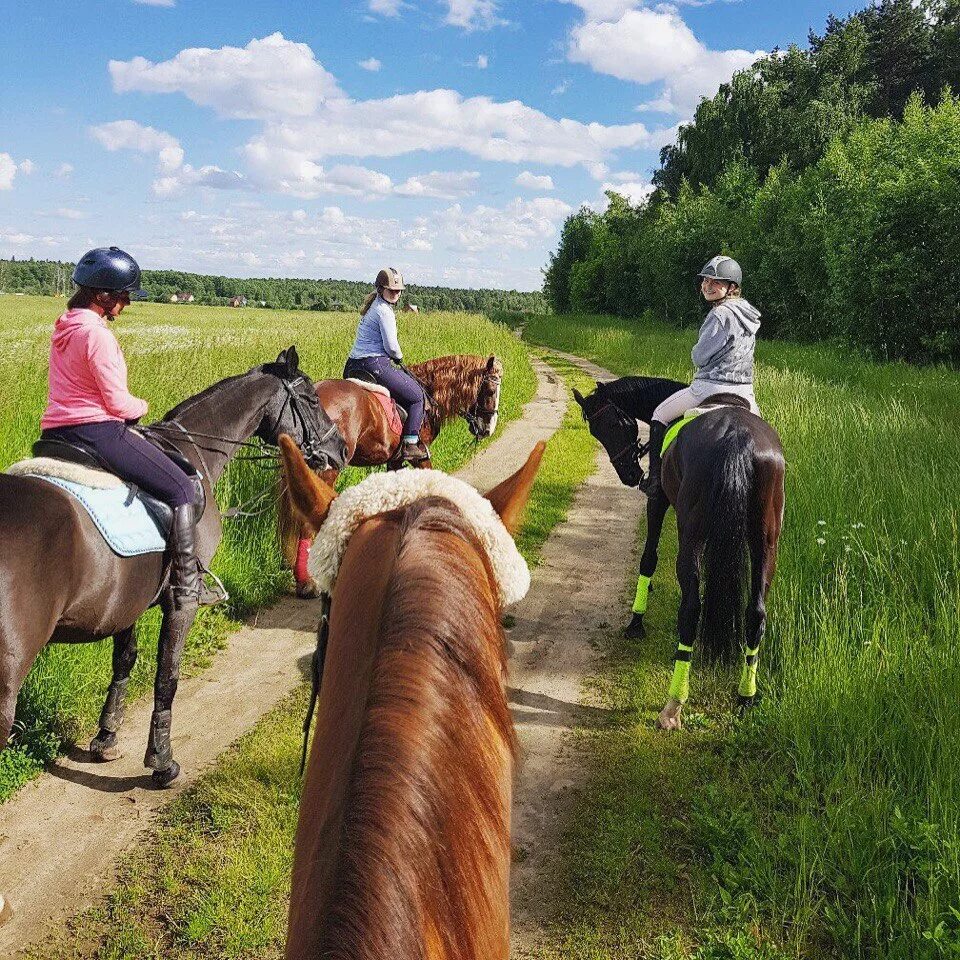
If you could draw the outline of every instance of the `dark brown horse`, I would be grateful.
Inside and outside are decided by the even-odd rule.
[[[679,640],[669,698],[657,721],[663,729],[679,729],[681,709],[688,697],[690,661],[698,631],[709,658],[729,657],[738,641],[744,642],[744,664],[737,694],[745,706],[755,698],[758,656],[766,621],[766,598],[774,575],[784,507],[784,456],[779,436],[772,426],[745,407],[742,398],[718,393],[702,405],[718,407],[692,420],[679,432],[662,459],[661,494],[647,501],[647,531],[629,636],[642,636],[650,582],[656,568],[662,526],[670,504],[676,511],[679,539],[677,574],[682,593],[678,622]],[[623,484],[635,487],[642,478],[637,420],[648,423],[657,405],[685,384],[659,378],[629,377],[601,385],[587,397],[573,391],[593,434],[604,445]]]
[[[332,594],[330,633],[316,728],[302,794],[293,865],[287,960],[335,957],[345,960],[507,960],[509,952],[510,815],[514,736],[505,690],[506,662],[498,594],[489,559],[456,504],[433,495],[364,521],[349,541]],[[285,466],[295,508],[312,527],[319,528],[336,494],[304,466],[293,445],[283,445]],[[487,495],[509,532],[514,533],[542,456],[541,442],[522,469]]]
[[[98,760],[116,759],[116,733],[123,719],[126,687],[137,656],[135,621],[152,605],[159,602],[163,612],[158,649],[154,707],[145,762],[158,785],[166,786],[180,773],[170,743],[172,701],[175,697],[184,642],[197,610],[174,610],[166,581],[165,556],[159,552],[124,558],[113,553],[80,503],[59,487],[38,478],[0,474],[0,679],[0,750],[7,744],[13,722],[18,691],[38,654],[48,642],[89,642],[113,636],[113,675],[91,752]],[[221,521],[212,488],[237,449],[254,434],[272,445],[283,431],[311,450],[311,460],[319,469],[330,462],[316,445],[321,435],[318,405],[312,381],[298,369],[297,349],[291,347],[272,362],[222,381],[180,404],[150,430],[202,472],[207,505],[197,527],[197,554],[205,565],[211,560],[221,538]]]
[[[426,389],[430,402],[420,435],[425,444],[431,443],[450,420],[463,416],[475,438],[482,439],[492,435],[496,427],[503,367],[495,356],[460,355],[437,358],[411,366],[410,371]],[[400,437],[392,431],[389,419],[383,406],[371,391],[349,380],[331,379],[317,383],[317,393],[324,411],[337,426],[347,446],[347,458],[350,465],[367,467],[380,465],[399,466]],[[315,585],[306,570],[306,555],[315,532],[296,520],[288,496],[281,497],[280,518],[281,543],[286,560],[294,572],[299,596],[308,598],[317,596]],[[331,486],[335,483],[339,470],[329,470],[322,473],[322,479]],[[428,459],[417,465],[428,469],[432,465]]]

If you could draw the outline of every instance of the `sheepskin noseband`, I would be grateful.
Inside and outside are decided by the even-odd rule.
[[[505,606],[518,601],[526,595],[530,585],[529,569],[492,505],[466,482],[437,470],[409,469],[400,471],[371,474],[358,484],[347,489],[335,500],[310,550],[307,568],[322,592],[330,594],[352,533],[365,521],[382,513],[408,505],[428,496],[436,496],[449,500],[457,507],[485,550],[496,579],[501,605]]]

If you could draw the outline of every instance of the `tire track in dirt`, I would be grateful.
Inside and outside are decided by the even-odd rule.
[[[553,530],[542,549],[542,564],[533,571],[530,594],[513,609],[517,621],[509,636],[516,648],[511,661],[511,703],[522,752],[513,792],[512,953],[515,958],[538,956],[552,912],[553,886],[561,862],[563,825],[587,774],[586,760],[570,742],[574,730],[605,721],[606,711],[591,704],[583,685],[598,669],[598,654],[590,639],[619,622],[626,612],[622,606],[624,584],[631,565],[637,524],[647,501],[636,490],[623,487],[602,448],[596,453],[596,470],[576,492],[565,521]],[[572,355],[555,353],[597,380],[611,380],[612,373]]]
[[[0,928],[0,956],[7,956],[62,928],[63,921],[90,905],[109,885],[115,860],[155,821],[157,813],[300,682],[307,672],[315,641],[317,605],[288,597],[260,614],[233,635],[204,674],[182,682],[177,696],[173,736],[175,755],[185,771],[169,791],[152,790],[142,760],[152,703],[150,695],[130,706],[120,737],[121,759],[109,764],[92,764],[85,751],[74,750],[0,808],[0,892],[16,911]],[[534,359],[539,388],[519,419],[508,425],[500,436],[457,474],[484,491],[522,466],[536,441],[549,438],[561,424],[567,404],[565,387],[550,366]]]

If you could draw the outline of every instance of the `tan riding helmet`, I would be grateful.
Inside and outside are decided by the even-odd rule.
[[[396,268],[390,267],[379,270],[376,279],[376,287],[379,289],[404,290],[404,283],[402,275]]]

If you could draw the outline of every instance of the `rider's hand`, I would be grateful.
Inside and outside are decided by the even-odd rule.
[[[402,366],[403,362],[403,357],[391,357],[392,363],[397,366]]]

